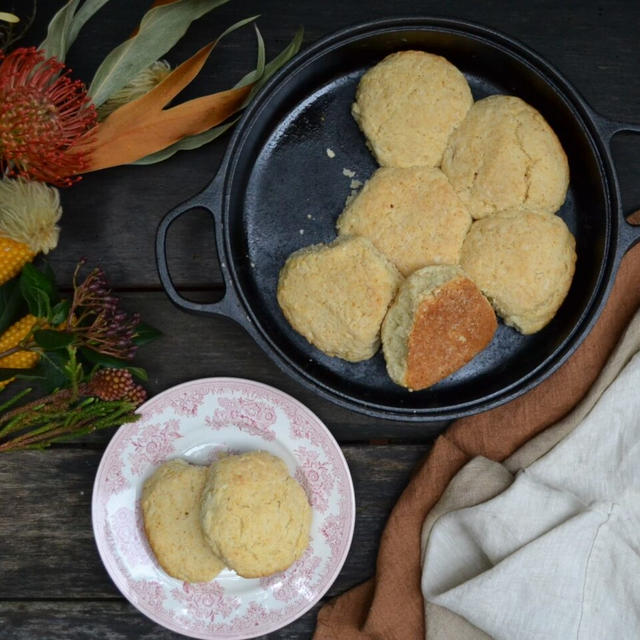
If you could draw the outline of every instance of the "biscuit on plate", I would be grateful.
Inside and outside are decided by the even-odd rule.
[[[576,258],[575,239],[562,219],[558,216],[520,210],[509,210],[474,222],[463,245],[461,255],[461,266],[489,299],[506,324],[514,327],[523,334],[531,334],[541,329],[553,318],[568,292],[574,274]]]
[[[213,463],[209,468],[201,508],[201,521],[203,530],[210,544],[220,555],[228,566],[245,578],[261,577],[285,570],[301,556],[309,544],[309,535],[312,513],[306,494],[296,480],[289,475],[287,467],[281,459],[264,451],[254,451],[225,457]]]
[[[427,266],[415,272],[405,280],[383,323],[382,332],[382,344],[388,372],[393,381],[412,390],[424,389],[443,379],[467,363],[490,343],[497,326],[496,316],[490,304],[477,287],[458,266],[443,266]]]
[[[405,277],[423,266],[433,264],[457,264],[461,247],[472,220],[466,208],[459,199],[445,175],[438,169],[427,167],[398,168],[385,167],[377,170],[361,191],[349,204],[337,221],[338,233],[364,236],[370,239],[376,248],[386,255]]]
[[[144,484],[141,503],[145,530],[150,545],[159,563],[168,574],[178,579],[190,582],[203,582],[212,580],[224,567],[223,563],[210,547],[204,537],[200,523],[200,501],[206,478],[207,468],[190,464],[182,460],[176,459],[167,462],[160,466]]]
[[[365,135],[369,146],[381,166],[407,167],[412,166],[439,166],[450,134],[462,121],[473,102],[469,85],[461,72],[443,57],[421,51],[403,51],[390,54],[363,75],[357,88],[356,99],[352,106],[352,114]]]
[[[328,245],[318,244],[296,251],[289,257],[280,273],[277,292],[277,300],[286,318],[293,328],[324,353],[354,362],[371,358],[379,348],[379,333],[382,320],[402,278],[394,265],[365,238],[344,236]]]
[[[443,156],[442,169],[473,217],[477,219],[509,208],[522,207],[551,214],[557,211],[564,202],[569,182],[569,169],[566,155],[556,135],[540,113],[521,99],[513,96],[494,95],[475,102],[465,119],[451,136]]]

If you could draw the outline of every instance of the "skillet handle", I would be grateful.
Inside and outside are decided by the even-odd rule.
[[[619,133],[635,133],[640,134],[640,123],[628,123],[611,120],[597,113],[592,111],[592,114],[601,134],[611,150],[611,143],[614,136]],[[634,245],[640,241],[640,209],[626,216],[623,216],[624,222],[620,227],[620,251],[619,256],[621,257],[629,251]]]
[[[222,228],[221,212],[222,178],[225,172],[222,167],[211,184],[198,194],[178,205],[172,210],[168,212],[159,224],[156,234],[156,259],[159,276],[166,293],[173,304],[186,311],[201,315],[221,315],[232,319],[244,326],[243,319],[245,315],[242,311],[241,304],[235,295],[224,257],[224,244]],[[200,303],[189,300],[181,296],[176,289],[171,277],[168,265],[166,245],[169,228],[179,217],[196,208],[202,208],[209,212],[213,218],[216,246],[218,250],[221,271],[225,286],[225,291],[221,300],[213,303]]]

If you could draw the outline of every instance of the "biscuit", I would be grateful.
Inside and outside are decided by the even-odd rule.
[[[575,239],[562,219],[557,216],[522,210],[509,210],[474,222],[464,243],[461,254],[461,266],[489,299],[506,324],[514,327],[523,334],[531,334],[541,329],[553,318],[568,292],[574,273],[576,260]]]
[[[401,280],[401,276],[393,264],[378,251],[367,238],[345,236],[328,245],[317,244],[297,251],[289,257],[280,273],[276,297],[284,315],[293,328],[324,353],[354,362],[371,358],[379,347],[379,331],[383,318]]]
[[[464,118],[473,101],[469,85],[460,71],[443,57],[420,51],[403,51],[389,55],[363,75],[357,88],[356,99],[352,107],[352,114],[363,132],[373,153],[381,166],[403,167],[418,166],[439,166],[449,136]]]
[[[477,287],[458,266],[428,266],[416,272],[404,281],[394,302],[386,316],[382,329],[382,345],[388,372],[393,381],[412,390],[424,389],[443,379],[467,363],[490,343],[497,326],[496,316],[490,304]]]
[[[569,168],[565,153],[556,135],[539,112],[519,98],[511,96],[492,95],[475,103],[464,120],[451,136],[443,156],[442,169],[473,217],[478,219],[503,210],[520,207],[551,214],[557,211],[564,202],[569,182]]]
[[[405,277],[423,266],[433,264],[458,264],[461,246],[472,220],[465,207],[457,196],[445,175],[438,169],[426,167],[398,168],[387,167],[378,169],[360,192],[349,204],[337,221],[338,233],[364,236],[370,239],[374,246],[389,258]]]
[[[207,474],[207,468],[190,464],[182,460],[175,459],[167,462],[160,466],[144,484],[141,503],[145,530],[150,545],[159,563],[168,574],[178,579],[190,582],[203,582],[212,580],[224,567],[223,563],[206,542],[200,524],[200,501]]]
[[[253,451],[244,454],[225,457],[212,464],[207,475],[207,481],[202,500],[201,521],[204,533],[212,548],[217,550],[227,565],[243,577],[250,578],[266,576],[284,570],[300,557],[309,544],[309,535],[312,513],[306,494],[296,480],[289,475],[286,465],[282,460],[264,451]]]

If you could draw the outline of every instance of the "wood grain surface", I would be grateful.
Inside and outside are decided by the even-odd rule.
[[[356,532],[347,563],[326,597],[338,594],[374,574],[378,540],[390,510],[414,467],[446,424],[410,424],[371,419],[333,405],[306,390],[279,370],[242,329],[226,319],[189,316],[171,306],[161,289],[156,270],[154,251],[155,228],[167,211],[205,187],[215,174],[229,136],[200,149],[177,155],[159,165],[121,167],[92,174],[62,194],[64,211],[60,247],[49,258],[62,284],[69,282],[74,265],[81,256],[103,266],[128,309],[138,311],[165,334],[152,348],[140,351],[140,364],[150,371],[149,391],[153,393],[189,379],[218,375],[246,377],[270,384],[298,398],[320,416],[342,445],[353,475],[357,504]],[[112,433],[103,433],[47,451],[1,455],[0,461],[0,640],[168,639],[181,637],[149,621],[122,598],[103,568],[93,541],[90,513],[92,483],[102,452]],[[187,35],[166,57],[177,64],[240,18],[260,13],[259,25],[271,55],[283,48],[300,24],[305,27],[305,47],[335,30],[363,21],[390,16],[437,15],[475,21],[504,32],[530,46],[559,69],[597,111],[617,121],[640,121],[639,39],[640,3],[628,1],[566,0],[496,1],[369,0],[364,2],[294,0],[231,0],[192,26]],[[198,299],[215,300],[223,291],[209,215],[196,210],[171,228],[169,251],[172,274],[182,293]],[[101,58],[132,31],[151,0],[112,0],[85,27],[66,59],[76,75],[88,81]],[[224,39],[186,95],[191,97],[231,86],[255,64],[255,39],[250,28]],[[640,139],[622,134],[612,142],[624,206],[630,211],[640,207]],[[38,44],[44,36],[47,22],[63,0],[39,0],[37,18],[23,43]],[[318,605],[300,619],[268,637],[291,640],[311,637]],[[14,9],[28,3],[16,0]]]

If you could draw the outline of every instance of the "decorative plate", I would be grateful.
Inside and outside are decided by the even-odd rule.
[[[118,430],[107,447],[97,471],[92,498],[92,514],[94,533],[100,556],[110,576],[124,596],[147,617],[176,632],[205,640],[253,638],[283,627],[310,609],[331,586],[346,559],[353,533],[355,517],[354,492],[349,470],[338,444],[323,423],[304,405],[281,391],[254,381],[230,378],[208,378],[181,384],[156,396],[140,407],[141,419]],[[142,525],[140,498],[143,483],[162,462],[178,456],[194,463],[207,464],[223,452],[236,452],[263,449],[283,458],[293,476],[303,485],[313,509],[310,545],[300,560],[284,572],[262,579],[245,579],[226,568],[210,583],[188,583],[172,578],[160,568],[148,544]]]

